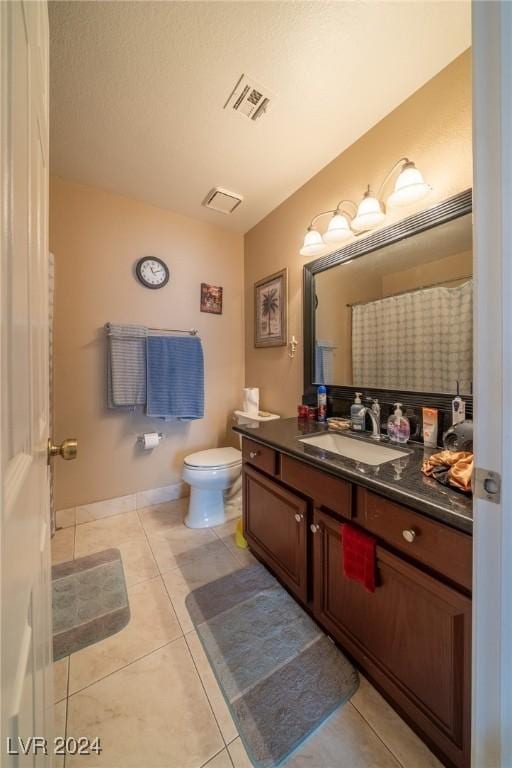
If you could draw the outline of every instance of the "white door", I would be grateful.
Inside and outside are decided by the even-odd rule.
[[[0,530],[1,544],[0,596],[1,600],[1,766],[26,766],[51,765],[51,757],[33,753],[34,744],[26,742],[29,736],[52,737],[53,706],[51,639],[51,596],[49,489],[47,459],[48,414],[48,21],[46,2],[0,2],[0,135],[1,225],[0,229],[1,291],[0,317],[1,445],[0,478],[2,482]],[[23,756],[23,745],[28,745],[28,754]]]
[[[477,493],[474,505],[473,649],[472,768],[512,768],[512,473],[512,205],[512,2],[473,2],[473,95],[475,308],[475,457],[478,467],[501,474],[501,496],[491,484],[491,494]]]

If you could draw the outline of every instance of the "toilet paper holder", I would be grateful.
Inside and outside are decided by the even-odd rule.
[[[145,442],[145,436],[144,434],[138,436],[136,442],[141,445],[144,446]],[[161,441],[164,437],[163,432],[159,432],[157,433],[159,441]]]

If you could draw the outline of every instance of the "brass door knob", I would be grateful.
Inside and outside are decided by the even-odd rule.
[[[65,460],[72,460],[76,458],[78,449],[78,441],[74,438],[65,439],[60,445],[53,444],[52,440],[48,438],[48,461],[54,456],[59,455]]]
[[[408,529],[402,531],[403,538],[409,543],[413,543],[415,541],[416,535],[417,535],[415,530],[413,529],[406,530]]]

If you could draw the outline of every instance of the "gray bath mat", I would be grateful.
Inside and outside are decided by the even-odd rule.
[[[359,680],[356,670],[307,614],[280,585],[263,566],[258,564],[238,571],[193,591],[186,599],[187,607],[253,764],[262,768],[273,768],[281,763],[335,710],[356,692]]]
[[[109,549],[104,551],[53,566],[52,570],[53,592],[53,649],[55,661],[105,638],[117,632],[127,624],[130,618],[130,611],[121,557],[119,549]]]

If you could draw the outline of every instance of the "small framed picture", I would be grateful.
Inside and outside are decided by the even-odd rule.
[[[255,283],[255,336],[254,343],[255,347],[283,346],[287,344],[287,270],[286,268]]]
[[[222,314],[223,288],[204,283],[201,283],[201,292],[200,311],[203,312],[217,314]]]

